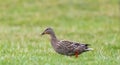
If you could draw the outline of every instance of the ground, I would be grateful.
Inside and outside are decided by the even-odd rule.
[[[0,0],[0,65],[119,65],[120,63],[120,23],[119,4],[119,0],[67,0],[38,0]],[[75,41],[83,43],[91,44],[90,48],[91,47],[94,48],[94,51],[87,52],[82,54],[77,58],[73,57],[69,57],[57,54],[52,48],[49,40],[49,36],[41,36],[40,33],[42,33],[46,27],[52,27],[54,30],[58,38],[62,40],[68,40]]]

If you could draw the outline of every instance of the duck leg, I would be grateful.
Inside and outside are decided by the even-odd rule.
[[[78,51],[75,51],[75,57],[78,58]]]

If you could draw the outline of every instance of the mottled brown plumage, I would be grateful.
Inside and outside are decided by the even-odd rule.
[[[50,35],[51,39],[51,42],[52,46],[57,53],[64,55],[70,56],[74,56],[74,54],[77,58],[78,56],[78,55],[82,53],[87,51],[92,50],[92,48],[88,48],[88,45],[90,44],[82,44],[77,42],[65,41],[64,40],[62,41],[58,40],[57,37],[56,37],[54,32],[52,28],[49,28],[45,29],[45,30],[41,35],[47,34]]]

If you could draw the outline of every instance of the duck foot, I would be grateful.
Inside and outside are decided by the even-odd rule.
[[[78,51],[75,52],[75,57],[78,58]]]

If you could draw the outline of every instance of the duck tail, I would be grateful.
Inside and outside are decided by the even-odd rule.
[[[91,48],[84,49],[87,51],[91,51],[95,49],[92,48]]]
[[[86,48],[85,50],[88,51],[95,50],[92,48],[87,47],[91,45],[89,44],[85,44]]]
[[[85,46],[90,46],[90,44],[85,44]]]

